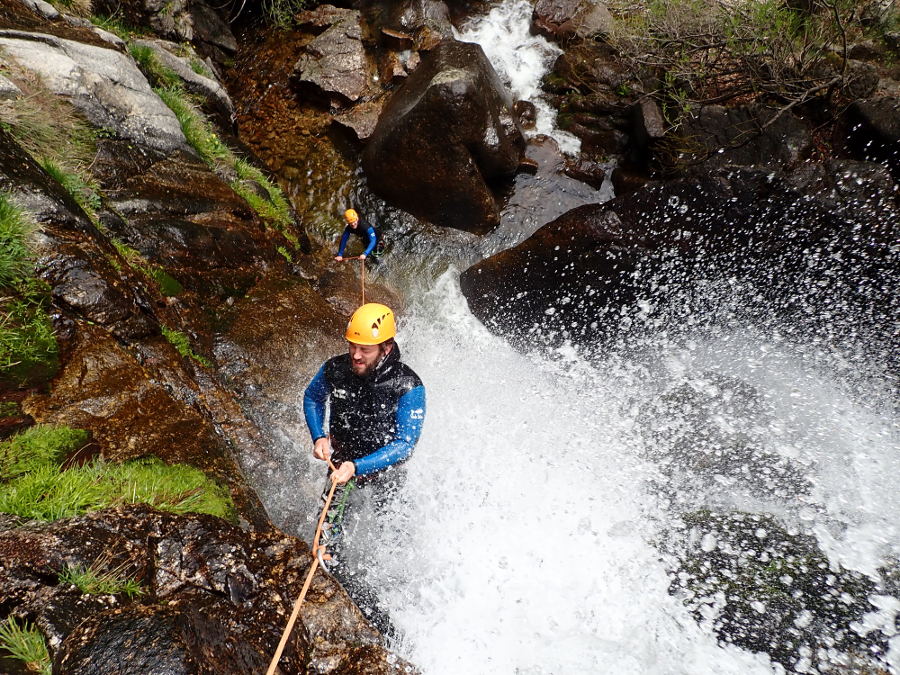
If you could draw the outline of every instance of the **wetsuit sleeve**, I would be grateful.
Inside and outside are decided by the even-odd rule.
[[[350,235],[350,230],[349,226],[345,227],[344,231],[340,240],[338,251],[336,255],[343,257],[345,249],[349,239]]]
[[[327,435],[324,429],[325,407],[329,394],[329,390],[325,374],[325,367],[324,363],[306,389],[304,395],[303,403],[305,419],[313,441],[317,440]]]
[[[370,454],[354,461],[357,475],[364,475],[384,469],[408,457],[412,451],[419,438],[424,421],[426,404],[424,386],[419,385],[402,396],[399,401],[396,413],[396,435],[394,440]]]
[[[372,226],[368,226],[367,231],[368,239],[368,243],[366,248],[363,254],[368,257],[375,247],[377,238],[375,230]]]

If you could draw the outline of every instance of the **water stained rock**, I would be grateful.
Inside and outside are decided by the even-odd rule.
[[[490,185],[516,172],[525,144],[511,109],[512,102],[480,47],[473,44],[445,41],[425,56],[422,63],[390,99],[364,152],[362,160],[369,185],[374,192],[418,217],[443,225],[471,231],[485,231],[499,222],[499,207]]]
[[[682,528],[675,535],[673,547],[680,566],[670,574],[672,592],[693,610],[698,619],[709,622],[722,640],[753,651],[765,652],[791,672],[876,672],[886,667],[887,636],[877,630],[863,630],[858,623],[875,608],[869,597],[877,589],[872,579],[831,562],[812,537],[788,530],[772,516],[746,513],[700,511],[684,515]]]
[[[11,615],[31,617],[49,635],[55,666],[61,672],[108,673],[183,673],[264,672],[275,649],[292,604],[303,583],[311,556],[302,541],[273,532],[249,534],[213,516],[164,514],[142,505],[108,510],[52,524],[36,524],[0,531],[0,577],[3,581],[0,601]],[[351,672],[392,673],[413,672],[409,665],[381,648],[377,635],[339,586],[326,574],[319,572],[281,662],[282,672],[303,672],[314,664],[318,672]],[[107,565],[119,566],[143,587],[144,594],[132,600],[125,595],[90,596],[56,581],[65,565],[92,565],[105,555]]]

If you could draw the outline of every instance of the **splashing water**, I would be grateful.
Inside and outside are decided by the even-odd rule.
[[[427,673],[489,672],[744,673],[785,672],[765,656],[718,643],[710,626],[696,620],[670,588],[672,565],[664,540],[682,513],[713,504],[723,494],[731,495],[720,507],[778,514],[794,528],[813,533],[833,561],[871,575],[884,560],[900,554],[900,502],[890,484],[899,467],[896,425],[875,400],[853,400],[835,382],[807,367],[786,349],[753,334],[724,334],[692,343],[680,352],[648,344],[641,358],[616,356],[590,361],[565,347],[548,356],[518,354],[473,319],[458,290],[455,272],[449,271],[417,301],[400,329],[405,358],[424,379],[430,400],[426,431],[407,467],[409,480],[403,504],[382,520],[373,518],[355,534],[368,579],[398,630],[395,647]],[[662,470],[655,460],[661,440],[645,431],[653,415],[650,405],[666,391],[686,385],[731,405],[728,377],[759,393],[766,405],[747,418],[713,409],[711,422],[731,431],[755,432],[768,453],[791,462],[813,489],[800,495],[779,493],[777,472],[764,480],[772,486],[762,498],[731,489],[720,492],[715,479],[686,472],[673,501],[651,491]],[[889,598],[876,596],[888,609],[868,619],[888,626],[896,609]]]
[[[515,0],[496,5],[487,15],[474,19],[455,35],[458,40],[479,43],[500,77],[509,87],[514,99],[531,101],[537,109],[536,125],[529,135],[543,134],[553,137],[565,154],[577,154],[580,149],[580,141],[576,136],[558,129],[555,124],[556,112],[543,97],[539,87],[541,80],[550,70],[555,59],[563,51],[542,37],[530,34],[530,27],[533,4],[527,0]]]

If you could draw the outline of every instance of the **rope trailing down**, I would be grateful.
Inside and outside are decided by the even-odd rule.
[[[318,521],[312,547],[312,562],[300,593],[296,600],[290,617],[281,637],[279,644],[267,670],[266,675],[274,675],[283,652],[300,612],[301,607],[312,582],[314,575],[322,560],[322,555],[324,547],[320,547],[319,543],[325,519],[337,486],[337,482],[333,480]],[[334,472],[335,468],[332,462],[328,460],[329,467]]]

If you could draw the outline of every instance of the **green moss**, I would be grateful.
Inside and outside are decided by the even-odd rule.
[[[83,593],[91,595],[116,595],[123,594],[132,599],[144,593],[140,583],[125,573],[126,563],[110,569],[108,565],[108,560],[104,555],[88,566],[79,565],[67,566],[59,575],[60,583],[74,585]]]
[[[208,368],[212,367],[212,363],[206,358],[193,351],[188,338],[185,334],[177,330],[162,326],[161,329],[163,335],[175,348],[183,357],[192,359],[204,366]]]
[[[0,498],[0,511],[24,518],[50,521],[72,517],[118,504],[145,503],[161,510],[177,513],[200,512],[234,520],[234,506],[227,491],[197,469],[184,465],[167,465],[154,458],[117,464],[99,460],[62,471],[58,465],[47,463],[6,483]]]
[[[39,424],[27,429],[0,443],[0,481],[6,481],[34,470],[45,464],[58,465],[69,455],[85,445],[89,436],[86,431],[63,426]]]
[[[6,651],[14,658],[27,664],[28,670],[46,675],[51,675],[51,663],[46,643],[40,632],[27,621],[20,625],[13,617],[9,617],[6,621],[0,624],[0,648]]]
[[[154,282],[163,296],[170,297],[177,296],[184,291],[183,286],[162,267],[149,262],[135,249],[114,237],[110,237],[110,241],[124,260],[133,268],[139,271]],[[113,263],[117,268],[119,264]]]
[[[283,257],[290,263],[293,262],[293,258],[289,251],[283,246],[278,246],[276,249],[279,254]]]

